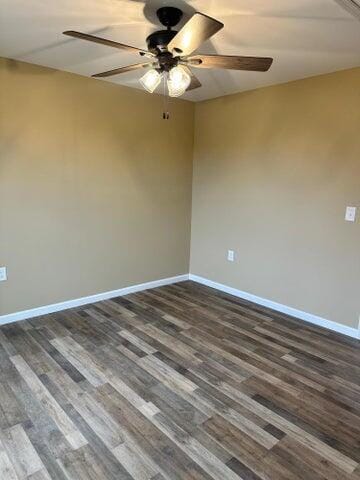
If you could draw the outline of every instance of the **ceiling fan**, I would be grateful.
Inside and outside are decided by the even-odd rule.
[[[182,95],[187,91],[201,87],[201,83],[188,67],[201,68],[215,68],[263,72],[268,71],[273,62],[272,58],[263,57],[233,56],[199,54],[191,55],[198,47],[224,27],[222,23],[202,13],[195,13],[179,31],[172,30],[181,20],[183,13],[180,9],[173,7],[163,7],[157,10],[157,15],[160,23],[167,28],[153,33],[146,38],[147,50],[123,44],[92,35],[71,30],[63,32],[65,35],[136,53],[148,60],[143,62],[92,75],[94,77],[108,77],[128,72],[134,70],[148,69],[140,80],[141,85],[152,94],[164,79],[170,97],[177,97]]]

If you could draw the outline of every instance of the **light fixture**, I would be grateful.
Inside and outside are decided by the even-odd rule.
[[[183,95],[189,86],[191,82],[191,77],[189,73],[187,68],[179,65],[170,70],[169,75],[167,82],[168,89],[169,93],[169,96],[173,97],[177,97]]]
[[[157,87],[158,87],[161,82],[162,78],[163,75],[156,70],[152,69],[147,72],[146,72],[144,76],[140,78],[140,82],[141,84],[148,92],[153,93]]]

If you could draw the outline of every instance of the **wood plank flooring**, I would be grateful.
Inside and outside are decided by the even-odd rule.
[[[360,343],[191,282],[172,285],[1,327],[0,332],[0,480],[7,480],[165,480],[240,480],[360,480]]]

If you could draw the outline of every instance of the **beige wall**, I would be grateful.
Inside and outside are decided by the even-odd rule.
[[[189,266],[193,132],[193,104],[181,100],[172,102],[172,120],[162,121],[162,97],[91,79],[26,64],[0,60],[0,264],[8,267],[8,281],[0,284],[0,315],[188,272]]]
[[[196,106],[191,265],[191,272],[250,293],[356,328],[360,311],[360,220],[355,224],[344,222],[345,205],[360,205],[360,68],[227,97],[201,103]],[[226,249],[236,250],[236,262],[232,264],[226,261]]]
[[[91,79],[17,62],[0,60],[0,264],[8,267],[9,280],[0,284],[0,315],[184,273],[189,270],[189,253],[193,140],[193,105],[183,101],[174,101],[171,121],[163,122],[161,97]],[[343,220],[345,205],[360,204],[360,69],[348,71],[203,102],[196,106],[193,197],[191,272],[246,291],[356,328],[360,311],[360,225],[347,223]],[[226,262],[226,249],[235,249],[236,263]]]

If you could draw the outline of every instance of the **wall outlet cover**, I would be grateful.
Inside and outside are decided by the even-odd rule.
[[[6,267],[0,267],[0,282],[2,281],[6,281],[7,279],[7,272]]]

